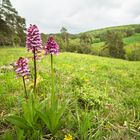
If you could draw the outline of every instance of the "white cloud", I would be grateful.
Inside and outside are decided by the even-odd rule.
[[[37,24],[43,33],[44,32],[48,33],[55,32],[59,32],[61,27],[63,26],[67,28],[69,32],[74,33],[76,33],[103,27],[119,25],[126,24],[140,23],[140,10],[139,6],[140,4],[140,0],[11,0],[12,3],[15,8],[19,11],[20,15],[26,18],[27,24],[27,25],[32,24]]]

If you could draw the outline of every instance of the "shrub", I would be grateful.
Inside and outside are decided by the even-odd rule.
[[[78,48],[78,47],[81,45],[77,44],[70,43],[68,47],[67,46],[66,51],[71,52],[77,52]]]
[[[135,45],[133,46],[129,46],[131,47],[127,49],[126,52],[125,58],[128,60],[133,61],[140,61],[140,46]]]
[[[91,52],[91,46],[87,45],[81,45],[76,49],[78,49],[77,52],[79,53],[90,54]]]
[[[138,33],[140,33],[140,26],[139,26],[135,28],[135,32]]]
[[[75,52],[80,53],[87,54],[91,53],[91,46],[82,44],[81,45],[77,43],[78,44],[74,43],[76,44],[73,43],[70,43],[68,47],[67,46],[66,51],[71,52]]]
[[[126,37],[132,36],[135,32],[135,30],[133,29],[128,29],[124,32],[126,33]]]
[[[109,57],[110,56],[108,48],[103,48],[101,51],[100,49],[99,56],[104,56]]]
[[[94,38],[93,41],[95,43],[97,43],[101,42],[100,38]]]

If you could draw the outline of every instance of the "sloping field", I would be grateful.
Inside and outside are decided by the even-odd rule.
[[[55,77],[56,87],[55,92],[62,98],[71,100],[71,102],[78,101],[79,107],[80,109],[84,109],[86,105],[90,111],[94,112],[92,123],[94,133],[93,137],[96,139],[102,139],[104,135],[104,137],[108,139],[134,138],[138,138],[140,135],[139,127],[140,129],[140,62],[131,62],[123,60],[100,57],[91,55],[87,55],[72,53],[62,53],[59,55],[54,57],[54,61]],[[16,61],[20,56],[27,57],[33,56],[30,53],[26,52],[25,48],[1,48],[0,52],[0,110],[1,118],[5,117],[8,113],[18,113],[19,109],[20,100],[24,93],[22,83],[22,79],[15,79],[15,73],[10,64]],[[41,98],[49,96],[50,90],[50,60],[49,56],[45,57],[43,56],[42,60],[37,63],[38,75],[38,93]],[[68,119],[68,115],[66,115],[64,121],[66,121],[68,126],[67,127],[73,136],[77,136],[76,128],[75,123],[70,123],[74,121],[73,117]],[[1,126],[0,129],[8,129],[3,121],[3,119],[0,119]],[[28,85],[27,89],[29,92],[32,85],[32,75],[31,79],[27,84]],[[32,71],[33,67],[31,57],[30,60],[30,69]],[[66,114],[70,113],[69,110]],[[69,107],[71,108],[71,103]]]

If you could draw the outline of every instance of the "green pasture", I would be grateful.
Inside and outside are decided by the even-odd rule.
[[[55,89],[56,95],[64,100],[70,100],[69,108],[66,112],[61,125],[61,131],[63,129],[69,132],[73,137],[78,138],[80,132],[79,131],[76,124],[77,117],[76,117],[74,112],[76,103],[81,117],[86,109],[91,116],[91,120],[90,121],[93,133],[93,138],[98,140],[102,140],[103,137],[109,140],[114,139],[119,139],[123,138],[130,139],[135,139],[140,137],[140,130],[139,132],[140,124],[140,62],[132,62],[124,60],[101,57],[92,55],[88,55],[72,53],[60,53],[60,55],[54,57],[55,81]],[[29,82],[27,82],[27,86],[28,94],[30,94],[32,85],[32,76],[33,64],[31,58],[32,54],[27,52],[25,48],[1,48],[0,51],[0,119],[0,131],[2,129],[6,131],[10,129],[10,127],[3,119],[9,114],[15,114],[19,113],[20,107],[20,102],[22,99],[24,92],[22,83],[22,79],[17,79],[14,71],[10,64],[14,63],[20,56],[29,58],[30,62],[31,77]],[[38,95],[40,99],[44,99],[50,95],[50,65],[49,61],[50,57],[42,55],[42,60],[37,62],[38,76],[38,80],[37,87]],[[63,137],[59,134],[61,140]],[[60,131],[61,135],[64,132]]]

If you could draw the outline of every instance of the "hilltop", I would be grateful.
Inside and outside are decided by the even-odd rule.
[[[116,26],[108,27],[97,29],[84,32],[82,33],[94,34],[92,35],[97,34],[99,34],[104,32],[108,30],[121,30],[119,31],[124,30],[122,31],[127,30],[134,30],[140,28],[140,24],[129,24],[131,25],[126,25]],[[81,34],[81,33],[80,32],[80,34]]]

